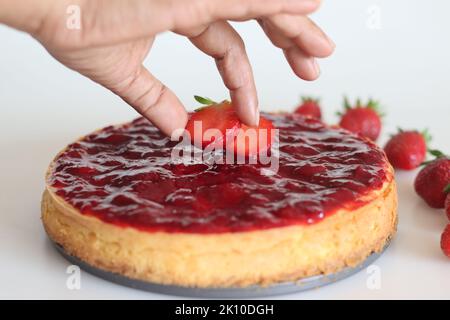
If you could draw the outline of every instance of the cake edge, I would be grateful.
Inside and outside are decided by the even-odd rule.
[[[395,181],[392,176],[380,190],[374,190],[374,199],[358,209],[352,210],[342,209],[318,223],[311,225],[297,225],[260,230],[214,234],[174,233],[141,231],[130,227],[121,227],[104,222],[96,217],[83,215],[63,199],[52,192],[48,186],[44,192],[42,202],[42,218],[45,230],[51,239],[63,247],[65,251],[95,267],[132,278],[160,284],[207,288],[216,287],[243,287],[251,285],[268,285],[280,282],[297,280],[315,275],[336,273],[346,267],[353,267],[358,265],[374,252],[380,252],[396,233],[397,219],[397,197]]]

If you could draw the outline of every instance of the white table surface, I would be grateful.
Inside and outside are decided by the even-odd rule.
[[[51,247],[40,222],[40,199],[44,184],[44,173],[53,156],[68,143],[80,136],[99,127],[133,118],[135,114],[117,97],[58,64],[35,42],[27,36],[0,26],[0,298],[113,299],[156,299],[173,297],[144,292],[116,285],[82,272],[80,290],[69,290],[66,285],[68,263]],[[337,122],[333,113],[339,109],[343,92],[352,96],[380,98],[387,114],[380,142],[381,146],[398,125],[404,128],[429,128],[434,138],[432,145],[450,154],[450,84],[449,43],[445,40],[450,23],[446,15],[450,8],[450,3],[443,0],[424,7],[423,1],[367,1],[345,0],[324,3],[321,12],[314,16],[336,41],[337,47],[334,57],[321,62],[323,76],[315,83],[306,83],[293,76],[279,51],[271,46],[254,23],[238,24],[238,29],[246,41],[248,52],[254,68],[261,103],[263,110],[288,109],[294,106],[300,93],[322,96],[326,122]],[[350,278],[316,290],[277,297],[291,299],[336,299],[450,298],[450,260],[442,254],[439,245],[440,234],[448,222],[442,210],[429,209],[415,193],[412,184],[417,171],[396,173],[400,203],[398,233],[389,249],[374,264],[380,268],[380,289],[370,289],[367,285],[369,274],[364,270]],[[168,34],[159,37],[146,64],[179,95],[188,108],[194,107],[193,94],[224,98],[226,94],[212,62],[194,49],[184,38]],[[380,29],[369,28],[366,24],[371,5],[377,5],[381,15]]]

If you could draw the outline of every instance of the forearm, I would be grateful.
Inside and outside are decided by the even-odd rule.
[[[5,24],[9,26],[29,33],[33,33],[38,30],[51,6],[54,1],[52,0],[0,0],[0,24]]]

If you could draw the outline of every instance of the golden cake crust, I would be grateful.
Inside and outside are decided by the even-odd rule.
[[[381,251],[395,233],[397,218],[397,196],[393,170],[389,167],[390,177],[380,190],[375,190],[367,197],[373,200],[354,210],[340,210],[318,223],[310,225],[297,225],[254,231],[211,234],[152,232],[142,231],[128,227],[122,227],[107,223],[95,217],[82,214],[47,187],[43,195],[42,204],[42,218],[45,229],[51,239],[62,246],[68,253],[98,268],[136,279],[162,284],[192,287],[220,287],[245,286],[257,284],[266,285],[278,282],[291,281],[310,276],[335,273],[345,267],[358,265],[372,253]]]

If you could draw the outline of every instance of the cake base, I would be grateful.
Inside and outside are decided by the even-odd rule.
[[[42,217],[46,231],[53,241],[62,245],[68,253],[95,267],[105,271],[120,274],[131,279],[168,286],[178,286],[190,288],[228,288],[259,286],[265,286],[323,275],[335,274],[347,268],[353,268],[364,262],[371,254],[381,252],[388,240],[392,238],[396,231],[397,217],[396,213],[397,201],[394,179],[381,190],[376,190],[375,199],[362,207],[351,211],[343,210],[313,225],[300,225],[248,232],[217,234],[196,234],[153,232],[140,231],[133,228],[125,228],[105,223],[96,218],[81,214],[49,191],[44,192],[42,207]]]
[[[124,286],[153,293],[194,298],[212,298],[223,299],[256,298],[297,293],[317,288],[337,282],[355,274],[369,266],[383,254],[390,244],[389,239],[381,251],[373,253],[369,256],[361,263],[354,267],[347,267],[338,272],[333,274],[313,276],[294,281],[284,282],[263,286],[256,285],[245,287],[204,288],[187,287],[172,285],[165,285],[134,279],[115,273],[106,271],[89,264],[78,258],[70,254],[59,244],[48,238],[59,253],[71,263],[78,266],[83,270],[93,275],[108,281]]]

